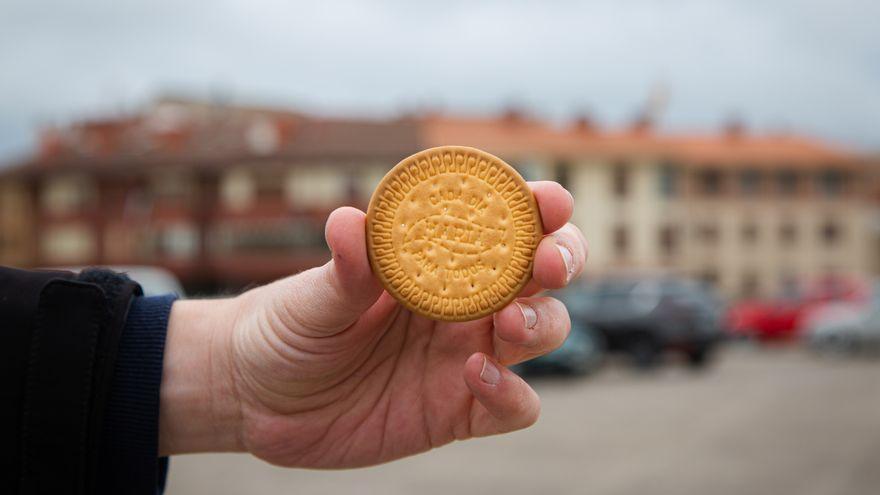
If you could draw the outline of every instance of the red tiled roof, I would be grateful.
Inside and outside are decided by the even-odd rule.
[[[754,166],[818,166],[837,165],[854,161],[855,154],[818,141],[801,137],[739,134],[692,135],[661,134],[653,132],[582,130],[575,128],[559,129],[537,121],[508,121],[503,119],[440,117],[433,116],[422,120],[422,136],[426,147],[447,144],[467,145],[482,148],[502,156],[536,155],[573,156],[593,155],[610,157],[659,156],[695,165]]]
[[[256,108],[162,100],[142,114],[98,121],[79,122],[63,129],[50,129],[43,133],[39,152],[23,164],[24,168],[64,167],[94,169],[118,169],[122,164],[134,167],[144,166],[183,165],[220,166],[245,160],[284,159],[290,160],[319,158],[336,159],[359,159],[364,157],[394,160],[418,151],[417,129],[413,121],[387,121],[315,118],[289,112]]]
[[[159,101],[142,114],[98,121],[79,122],[63,129],[51,129],[43,135],[40,153],[24,164],[25,168],[62,166],[119,171],[121,167],[180,165],[222,166],[247,160],[280,159],[291,161],[321,158],[353,161],[364,158],[383,160],[390,164],[423,148],[450,144],[474,146],[508,159],[519,159],[532,156],[568,159],[590,156],[612,159],[633,159],[641,156],[665,158],[692,165],[767,167],[786,166],[833,166],[856,163],[852,153],[809,138],[790,136],[752,135],[745,132],[710,134],[667,134],[646,130],[610,131],[582,125],[563,128],[523,116],[512,114],[496,117],[426,115],[410,119],[388,120],[363,120],[320,118],[283,110],[238,106],[183,100],[166,99]]]
[[[853,153],[819,141],[797,136],[733,136],[718,135],[714,136],[689,136],[673,137],[668,140],[674,154],[687,161],[704,164],[783,167],[790,166],[818,166],[837,165],[853,162],[856,157]]]

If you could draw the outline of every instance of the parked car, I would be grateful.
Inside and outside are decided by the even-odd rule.
[[[819,352],[843,354],[880,350],[880,281],[874,284],[872,297],[869,304],[837,303],[831,303],[815,310],[810,316],[806,325],[805,332],[806,341],[811,348]]]
[[[698,368],[707,364],[714,348],[722,335],[720,324],[720,301],[709,287],[692,280],[669,276],[646,277],[613,277],[568,292],[564,298],[574,321],[595,328],[603,338],[609,351],[627,353],[638,367],[647,368],[655,365],[665,351],[681,352],[692,367]]]
[[[754,299],[746,300],[732,306],[726,316],[726,327],[733,337],[752,338],[764,341],[775,341],[794,340],[799,336],[808,315],[818,308],[830,302],[839,301],[860,305],[867,301],[868,287],[864,282],[856,279],[834,276],[827,276],[802,287],[793,287],[781,297],[770,299]]]
[[[598,332],[594,329],[579,322],[573,321],[571,331],[568,337],[561,347],[546,355],[521,363],[514,368],[517,373],[525,376],[534,375],[560,374],[565,375],[586,375],[596,370],[602,362],[604,354],[604,345]]]

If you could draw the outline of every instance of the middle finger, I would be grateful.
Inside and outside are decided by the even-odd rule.
[[[585,239],[577,227],[569,223],[564,226],[556,232],[543,238],[536,250],[532,275],[533,279],[529,287],[534,291],[536,284],[539,289],[558,289],[564,287],[580,274],[586,261],[587,253],[587,247]],[[524,291],[524,295],[532,295]]]

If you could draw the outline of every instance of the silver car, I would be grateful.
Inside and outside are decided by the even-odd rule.
[[[806,336],[808,345],[815,350],[822,352],[837,353],[852,353],[866,351],[880,351],[880,282],[873,284],[872,295],[868,303],[861,305],[850,303],[832,303],[815,310],[808,319]]]

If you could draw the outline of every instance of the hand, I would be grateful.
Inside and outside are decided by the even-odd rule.
[[[160,453],[167,454],[212,450],[247,451],[271,463],[287,466],[329,468],[365,466],[404,457],[458,440],[519,430],[534,423],[539,415],[540,400],[528,384],[505,367],[549,352],[562,344],[571,327],[567,310],[557,299],[535,296],[543,288],[561,288],[581,272],[586,258],[586,242],[577,228],[567,223],[573,208],[572,196],[555,182],[530,183],[538,203],[546,235],[537,248],[532,279],[516,301],[494,315],[464,323],[437,322],[409,312],[384,291],[370,269],[366,251],[364,213],[349,207],[333,211],[326,224],[326,238],[334,256],[328,264],[247,292],[231,300],[179,301],[172,307],[161,396]]]

